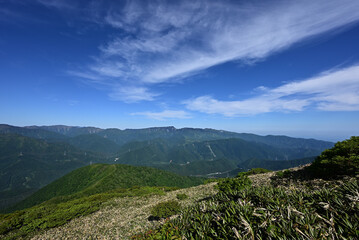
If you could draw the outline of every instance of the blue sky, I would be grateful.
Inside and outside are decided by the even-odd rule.
[[[126,128],[139,128],[161,126],[212,128],[261,134],[275,134],[338,141],[359,133],[359,0],[247,1],[153,1],[0,0],[0,122],[18,126],[62,124],[66,125]]]

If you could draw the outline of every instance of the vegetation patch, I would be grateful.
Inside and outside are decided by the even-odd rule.
[[[172,200],[168,201],[159,203],[152,208],[151,211],[151,215],[156,218],[166,218],[179,213],[181,210],[181,206],[178,201]]]
[[[176,198],[179,200],[183,200],[188,199],[188,195],[184,193],[180,193],[176,195]]]
[[[220,192],[239,191],[251,185],[251,180],[245,174],[241,174],[243,175],[240,175],[236,178],[231,178],[225,179],[219,182],[216,186],[216,187]]]
[[[275,173],[275,176],[278,178],[286,178],[290,176],[291,172],[290,170],[285,170],[283,171],[279,171]]]
[[[347,140],[336,143],[334,147],[330,149],[326,150],[318,157],[317,157],[313,163],[309,168],[315,175],[326,178],[334,177],[340,175],[353,175],[359,173],[359,136],[354,136]]]

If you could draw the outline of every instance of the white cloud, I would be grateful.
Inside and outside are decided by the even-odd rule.
[[[216,65],[230,61],[238,60],[246,63],[258,61],[276,52],[281,51],[303,40],[326,33],[336,31],[359,21],[359,0],[317,0],[285,1],[281,0],[263,1],[212,1],[208,0],[158,1],[154,0],[148,1],[133,0],[119,3],[108,3],[105,8],[97,11],[105,14],[102,18],[103,23],[110,25],[114,30],[108,40],[99,47],[101,53],[89,68],[87,74],[91,73],[99,76],[115,88],[115,100],[128,99],[120,96],[124,91],[116,90],[118,85],[130,85],[149,90],[162,83],[177,81]],[[146,97],[132,97],[137,101],[154,99],[157,94],[150,94]],[[96,23],[100,14],[96,13]]]
[[[340,27],[354,22],[359,19],[359,2],[351,0],[323,0],[313,1],[275,1],[248,3],[233,3],[226,1],[219,2],[207,1],[182,1],[175,4],[158,1],[152,1],[146,4],[141,4],[131,0],[125,8],[117,12],[111,11],[106,18],[107,22],[113,26],[134,34],[130,37],[126,36],[117,37],[101,48],[106,57],[112,57],[112,64],[117,65],[119,61],[123,64],[120,71],[127,71],[129,76],[140,81],[150,83],[159,83],[216,65],[233,60],[254,60],[264,58],[272,53],[286,48],[299,41]],[[141,69],[141,72],[132,72],[132,68]]]
[[[122,101],[128,103],[133,103],[141,101],[150,101],[154,100],[155,97],[159,95],[158,93],[150,92],[147,88],[143,87],[123,86],[119,86],[121,87],[113,87],[112,91],[109,95],[112,100],[117,100]]]
[[[255,98],[248,99],[240,101],[222,101],[215,99],[210,96],[203,96],[193,99],[187,100],[183,102],[189,110],[198,111],[205,113],[212,114],[220,114],[225,116],[250,115],[278,111],[301,111],[308,104],[307,100],[303,99],[284,100],[267,96],[263,96]]]
[[[150,111],[133,113],[130,115],[142,115],[147,117],[148,118],[163,121],[163,120],[172,119],[186,119],[191,118],[190,114],[187,112],[181,110],[177,111],[173,110],[165,110],[161,112],[148,112]]]
[[[210,96],[203,96],[184,101],[184,103],[189,110],[198,111],[210,114],[219,114],[227,116],[250,115],[271,112],[281,112],[302,111],[311,107],[318,110],[325,111],[359,111],[359,65],[355,65],[347,68],[325,72],[318,76],[305,80],[288,83],[273,89],[261,87],[262,94],[248,99],[237,101],[222,101],[215,99]]]
[[[67,71],[67,73],[73,76],[85,79],[92,80],[90,81],[99,83],[102,82],[101,76],[100,78],[97,74],[89,73],[90,72],[75,71]]]

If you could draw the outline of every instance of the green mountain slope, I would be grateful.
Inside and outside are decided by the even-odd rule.
[[[244,133],[240,133],[235,137],[242,139],[246,141],[262,143],[275,147],[280,148],[289,148],[296,149],[294,148],[303,149],[310,149],[322,151],[331,147],[334,146],[334,143],[330,142],[313,139],[293,138],[293,137],[274,135],[261,136],[253,134]]]
[[[72,199],[91,195],[121,188],[128,188],[136,186],[151,186],[182,187],[188,187],[198,185],[203,183],[203,179],[194,177],[179,176],[179,175],[169,172],[148,167],[140,167],[118,164],[111,165],[105,164],[95,164],[77,169],[46,186],[35,193],[15,206],[14,209],[21,209],[33,206],[55,197],[71,196],[70,198]]]
[[[210,129],[188,128],[177,129],[173,127],[155,127],[157,128],[135,129],[127,129],[123,130],[115,129],[107,129],[96,133],[113,141],[120,145],[133,141],[146,141],[160,138],[165,139],[170,143],[173,141],[193,142],[209,141],[214,140],[223,139],[238,138],[246,141],[266,144],[277,148],[308,149],[318,150],[318,155],[320,152],[333,146],[334,144],[330,142],[323,141],[312,139],[295,138],[284,136],[275,136],[271,135],[267,136],[261,136],[253,134],[228,132],[228,131]]]
[[[141,129],[128,129],[122,130],[114,128],[110,129],[103,129],[92,127],[76,127],[59,125],[51,126],[40,126],[18,127],[2,124],[0,127],[0,133],[15,133],[25,136],[53,141],[64,141],[71,144],[75,144],[82,149],[87,150],[91,149],[101,153],[115,153],[117,149],[115,144],[122,146],[131,142],[136,142],[151,141],[157,139],[162,139],[172,146],[179,144],[217,140],[235,138],[241,139],[249,142],[265,144],[276,148],[293,149],[305,149],[317,151],[317,154],[335,145],[329,142],[312,139],[295,138],[284,136],[272,136],[274,135],[262,136],[245,133],[237,133],[220,130],[211,129],[187,128],[177,129],[173,127],[157,127]],[[98,143],[96,148],[92,148]]]
[[[333,143],[308,139],[301,139],[282,136],[260,136],[252,134],[243,134],[211,129],[160,127],[141,129],[101,129],[92,127],[48,126],[15,127],[10,125],[0,124],[1,141],[0,148],[0,211],[3,207],[17,202],[48,183],[76,168],[87,165],[91,162],[112,163],[121,163],[133,165],[151,166],[172,171],[184,175],[204,175],[219,172],[227,172],[239,168],[248,168],[246,161],[255,161],[258,167],[266,167],[270,161],[290,160],[319,155],[325,149],[331,147]],[[270,165],[280,164],[276,162]],[[259,160],[267,162],[260,163]]]
[[[116,162],[134,165],[140,165],[155,166],[164,169],[168,169],[175,172],[188,175],[206,174],[218,171],[229,170],[230,166],[235,166],[243,168],[247,168],[247,161],[255,159],[277,161],[284,161],[319,155],[318,150],[295,148],[277,148],[265,144],[245,141],[241,139],[235,139],[226,139],[179,144],[173,146],[165,140],[159,139],[149,141],[128,143],[121,148],[117,155]],[[199,164],[192,164],[199,161],[204,164],[202,168]],[[219,169],[216,171],[215,166]]]
[[[120,148],[121,147],[114,142],[108,139],[107,139],[95,134],[86,134],[84,135],[80,135],[67,139],[66,142],[80,149],[99,153],[109,155],[116,153]]]
[[[202,176],[211,177],[216,176],[221,173],[225,173],[237,168],[236,164],[231,161],[227,159],[217,159],[219,160],[207,161],[197,161],[184,164],[178,164],[174,163],[163,165],[165,164],[162,164],[154,165],[154,167],[165,170],[169,171],[182,175]]]
[[[51,143],[41,140],[13,134],[0,134],[0,210],[22,199],[29,194],[42,187],[54,180],[79,167],[87,165],[92,162],[105,161],[99,155],[82,151],[66,143]]]

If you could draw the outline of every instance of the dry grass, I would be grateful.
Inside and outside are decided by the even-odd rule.
[[[48,230],[32,237],[31,239],[127,239],[134,234],[159,225],[160,221],[149,221],[150,213],[151,208],[158,203],[170,200],[176,200],[176,195],[179,193],[184,193],[188,195],[188,199],[180,201],[183,206],[188,206],[199,200],[212,195],[217,191],[213,188],[216,183],[209,183],[209,184],[168,192],[163,196],[154,195],[145,197],[129,197],[113,199],[103,204],[102,209],[88,216],[77,218],[62,226]]]

